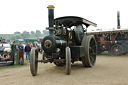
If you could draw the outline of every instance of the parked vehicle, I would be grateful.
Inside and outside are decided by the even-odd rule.
[[[11,52],[11,45],[7,43],[2,43],[0,45],[1,47],[2,45],[3,44],[4,48],[5,46],[4,52]]]
[[[23,44],[24,43],[24,39],[15,39],[15,42],[18,44],[22,43]]]
[[[3,44],[5,48],[4,51],[7,52],[11,52],[11,45],[9,44]]]

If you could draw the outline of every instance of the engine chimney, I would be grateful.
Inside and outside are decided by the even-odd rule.
[[[49,34],[52,35],[53,35],[54,27],[53,29],[54,25],[54,6],[52,5],[50,5],[46,8],[48,8],[48,12],[49,24]]]
[[[117,29],[120,29],[120,13],[121,12],[117,11]]]

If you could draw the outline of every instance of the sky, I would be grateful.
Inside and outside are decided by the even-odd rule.
[[[128,2],[127,0],[0,0],[0,34],[12,34],[17,31],[20,31],[21,33],[24,31],[33,31],[40,30],[41,32],[46,29],[47,26],[48,28],[48,11],[47,6],[50,5],[54,5],[55,9],[54,10],[54,18],[65,16],[77,16],[82,17],[93,22],[97,24],[97,27],[90,27],[87,29],[108,29],[117,28],[117,11],[120,11],[120,20],[121,28],[128,28],[128,12],[127,8],[128,8],[127,2]]]

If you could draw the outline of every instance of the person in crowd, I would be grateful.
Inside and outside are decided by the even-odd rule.
[[[11,46],[11,50],[14,55],[15,58],[16,54],[16,45],[14,40],[13,43]]]
[[[23,44],[23,52],[25,52],[25,48],[26,44],[24,42]]]
[[[33,45],[31,41],[29,44],[32,49]]]
[[[39,42],[38,45],[41,50],[41,42]]]
[[[0,55],[0,61],[2,61],[2,57],[3,58],[1,54]]]
[[[4,48],[3,43],[0,47],[0,52],[3,57],[3,55],[5,47]]]
[[[39,47],[38,43],[35,43],[35,48],[38,49],[39,49]]]
[[[22,59],[24,63],[24,54],[23,49],[23,45],[20,43],[18,47],[19,51],[19,57],[18,62],[21,58]]]
[[[29,42],[25,47],[26,56],[26,60],[29,59],[30,61],[30,54],[31,48],[29,44]],[[28,56],[28,57],[27,58],[27,56]]]

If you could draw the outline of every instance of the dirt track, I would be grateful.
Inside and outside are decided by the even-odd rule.
[[[128,85],[128,56],[120,56],[98,55],[97,58],[96,65],[92,68],[84,68],[81,62],[75,62],[72,66],[71,74],[70,75],[66,75],[65,72],[65,66],[61,67],[58,67],[53,64],[48,63],[48,64],[39,63],[38,71],[38,75],[34,77],[31,75],[29,67],[29,64],[27,65],[22,66],[14,68],[0,69],[0,85]]]

